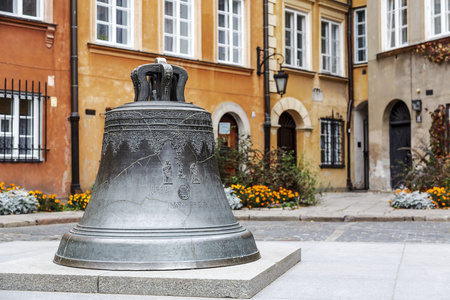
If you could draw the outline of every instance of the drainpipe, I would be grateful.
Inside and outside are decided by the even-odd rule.
[[[267,57],[269,49],[268,42],[268,0],[264,0],[263,5],[263,16],[264,14],[263,27],[264,49],[263,48],[264,70],[264,104],[264,113],[265,117],[264,126],[264,153],[267,154],[270,150],[270,130],[271,126],[270,115],[270,101],[269,78],[269,63],[267,59],[264,59]]]
[[[72,174],[71,193],[73,194],[81,190],[79,179],[79,123],[80,117],[78,111],[78,77],[77,34],[77,0],[71,0],[71,114],[69,118],[71,125],[71,142],[72,164]]]
[[[347,38],[348,60],[348,71],[349,77],[348,90],[349,100],[348,98],[347,117],[347,127],[346,125],[347,133],[347,190],[351,191],[353,188],[351,180],[351,152],[350,148],[351,142],[350,143],[351,131],[351,119],[353,106],[354,90],[353,67],[353,46],[352,27],[353,29],[352,16],[353,11],[352,6],[352,0],[348,0],[349,9],[347,15]]]

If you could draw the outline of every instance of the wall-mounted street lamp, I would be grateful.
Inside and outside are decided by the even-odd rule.
[[[262,73],[261,68],[265,61],[271,57],[274,56],[280,56],[282,59],[281,63],[279,62],[277,57],[277,62],[279,63],[280,69],[277,74],[274,74],[274,78],[277,90],[277,93],[281,95],[285,94],[287,85],[287,82],[289,75],[282,70],[282,65],[284,62],[284,57],[283,55],[278,53],[274,53],[269,55],[266,54],[265,51],[258,46],[256,50],[257,50],[257,74],[259,77]],[[261,60],[261,52],[263,52],[263,57],[261,62]]]

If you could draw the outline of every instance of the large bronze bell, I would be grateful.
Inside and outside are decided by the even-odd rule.
[[[135,69],[131,75],[135,89],[135,101],[116,108],[106,113],[101,160],[92,197],[81,222],[63,236],[53,262],[61,265],[84,268],[118,270],[153,270],[201,268],[227,266],[255,261],[261,258],[252,234],[236,222],[226,198],[221,182],[215,157],[215,147],[211,116],[206,110],[184,101],[184,87],[188,78],[186,70],[180,67],[167,64],[164,59],[159,58],[152,64],[143,65]]]

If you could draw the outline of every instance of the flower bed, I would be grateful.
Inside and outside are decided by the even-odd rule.
[[[393,197],[389,202],[391,206],[395,208],[416,209],[432,209],[439,208],[446,209],[450,204],[450,190],[442,187],[433,187],[425,192],[415,191],[411,191],[407,188],[401,189],[397,189]]]
[[[250,208],[279,207],[294,207],[298,206],[299,202],[299,197],[298,193],[281,187],[277,190],[273,190],[263,185],[255,185],[251,187],[246,187],[239,185],[231,185],[232,190],[234,190],[236,195],[240,200],[243,206]]]

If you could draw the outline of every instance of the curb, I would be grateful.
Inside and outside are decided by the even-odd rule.
[[[295,216],[260,216],[247,214],[249,215],[245,215],[235,216],[237,221],[291,221],[314,222],[410,222],[414,221],[419,222],[446,222],[450,221],[449,216],[381,216],[359,215],[353,216],[351,215],[335,217],[329,216],[301,216],[303,215]]]
[[[244,215],[235,216],[237,221],[289,221],[312,222],[450,222],[450,216],[381,216],[359,215],[354,216],[350,215],[344,216],[304,216],[300,215],[296,216],[291,215],[281,216],[283,215],[267,216],[246,214]],[[30,226],[72,223],[76,223],[80,222],[82,217],[74,217],[49,218],[44,218],[40,219],[19,221],[1,222],[0,224],[0,228],[6,228]]]
[[[0,228],[4,228],[23,227],[28,226],[45,225],[56,224],[73,223],[77,223],[81,221],[81,217],[69,217],[65,218],[63,217],[61,218],[55,218],[41,219],[29,220],[14,222],[4,222],[0,223]]]

